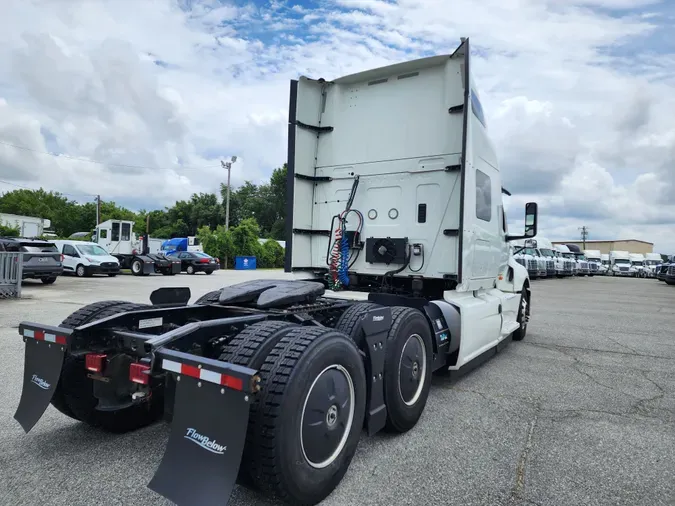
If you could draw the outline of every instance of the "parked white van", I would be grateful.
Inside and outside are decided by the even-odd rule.
[[[115,276],[119,273],[120,267],[119,261],[101,246],[98,243],[73,240],[55,240],[53,242],[62,254],[62,262],[64,269],[64,273],[73,273],[80,277],[86,277],[96,274],[106,274],[111,277]]]

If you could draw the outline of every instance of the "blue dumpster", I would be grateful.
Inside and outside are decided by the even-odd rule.
[[[235,270],[252,270],[256,269],[256,256],[236,256],[234,266]]]

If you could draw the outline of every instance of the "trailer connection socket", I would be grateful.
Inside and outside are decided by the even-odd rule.
[[[345,235],[347,238],[349,246],[352,249],[360,250],[364,248],[364,244],[361,240],[359,231],[351,231],[347,230],[349,231],[345,231]]]

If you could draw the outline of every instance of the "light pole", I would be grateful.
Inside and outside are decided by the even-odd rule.
[[[226,162],[221,161],[222,167],[226,169],[228,174],[227,181],[226,207],[226,230],[229,230],[229,218],[230,196],[230,184],[231,168],[232,164],[236,162],[237,158],[236,156],[232,156],[230,161]]]

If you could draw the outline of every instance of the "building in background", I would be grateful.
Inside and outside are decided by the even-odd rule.
[[[614,250],[623,251],[627,251],[630,253],[641,253],[639,254],[653,253],[653,243],[632,239],[627,239],[625,240],[585,240],[586,245],[584,249],[591,249],[600,250],[601,253],[606,254]],[[553,244],[573,244],[577,245],[584,250],[583,241],[579,240],[568,240],[566,241],[552,241]]]

